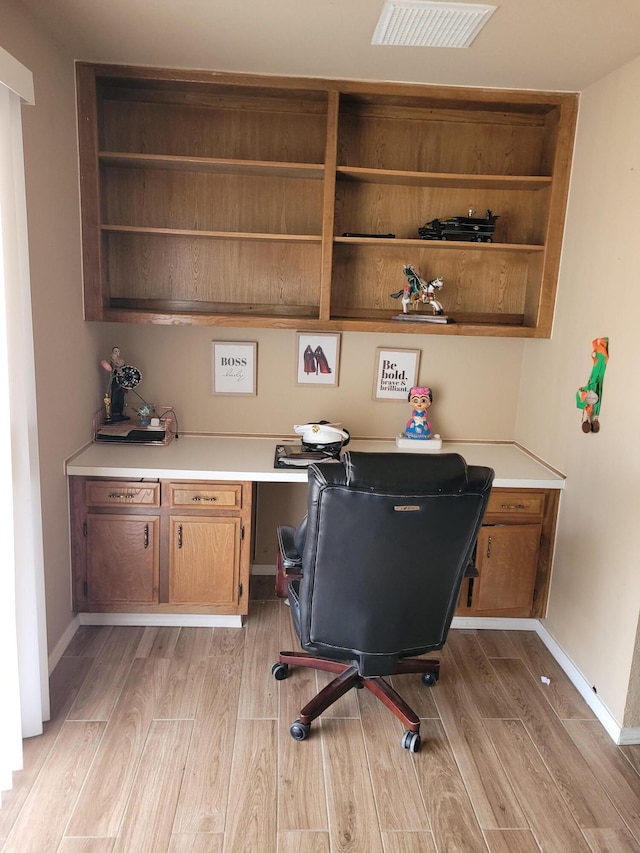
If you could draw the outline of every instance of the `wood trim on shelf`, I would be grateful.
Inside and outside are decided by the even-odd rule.
[[[330,90],[327,107],[327,123],[325,157],[325,173],[322,215],[322,231],[323,239],[322,244],[320,290],[319,301],[319,318],[325,320],[330,318],[331,302],[334,222],[335,218],[335,196],[338,138],[339,92]]]

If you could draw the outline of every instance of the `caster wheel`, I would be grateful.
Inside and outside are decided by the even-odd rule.
[[[438,679],[438,675],[434,673],[428,672],[427,673],[423,673],[422,678],[422,683],[426,686],[434,686]]]
[[[402,746],[412,753],[416,753],[419,751],[421,740],[419,733],[410,731],[406,731],[402,740]]]
[[[310,724],[303,724],[300,720],[296,720],[290,727],[290,731],[291,737],[295,740],[300,741],[304,740],[308,737],[310,730]]]
[[[288,664],[277,662],[272,665],[271,672],[275,679],[279,681],[287,678],[289,669]]]

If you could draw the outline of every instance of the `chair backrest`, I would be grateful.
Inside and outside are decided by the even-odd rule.
[[[459,454],[382,453],[345,452],[340,462],[318,463],[309,467],[307,530],[302,557],[303,575],[299,590],[301,646],[314,654],[354,661],[363,676],[391,674],[399,658],[442,648],[451,622],[465,571],[472,554],[491,489],[494,472],[488,468],[467,465]]]

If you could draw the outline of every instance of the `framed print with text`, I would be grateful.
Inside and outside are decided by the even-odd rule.
[[[256,377],[257,371],[257,342],[224,342],[212,341],[212,393],[220,395],[256,395],[257,391]]]
[[[376,351],[373,399],[378,400],[402,400],[407,401],[411,387],[417,384],[420,354],[421,350],[407,349],[387,349],[380,347]]]
[[[296,350],[296,380],[298,384],[331,385],[338,386],[340,343],[340,333],[326,333],[298,332]]]

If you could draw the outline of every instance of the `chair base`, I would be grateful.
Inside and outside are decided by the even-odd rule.
[[[327,685],[301,709],[299,722],[307,726],[353,687],[364,687],[370,690],[405,726],[409,732],[419,733],[420,721],[417,715],[395,690],[381,676],[367,677],[361,676],[354,665],[316,657],[304,652],[292,652],[284,651],[279,653],[279,664],[287,666],[300,666],[338,674],[336,678]],[[393,674],[419,673],[432,675],[434,684],[439,675],[440,664],[438,660],[428,659],[406,658],[398,661]]]

